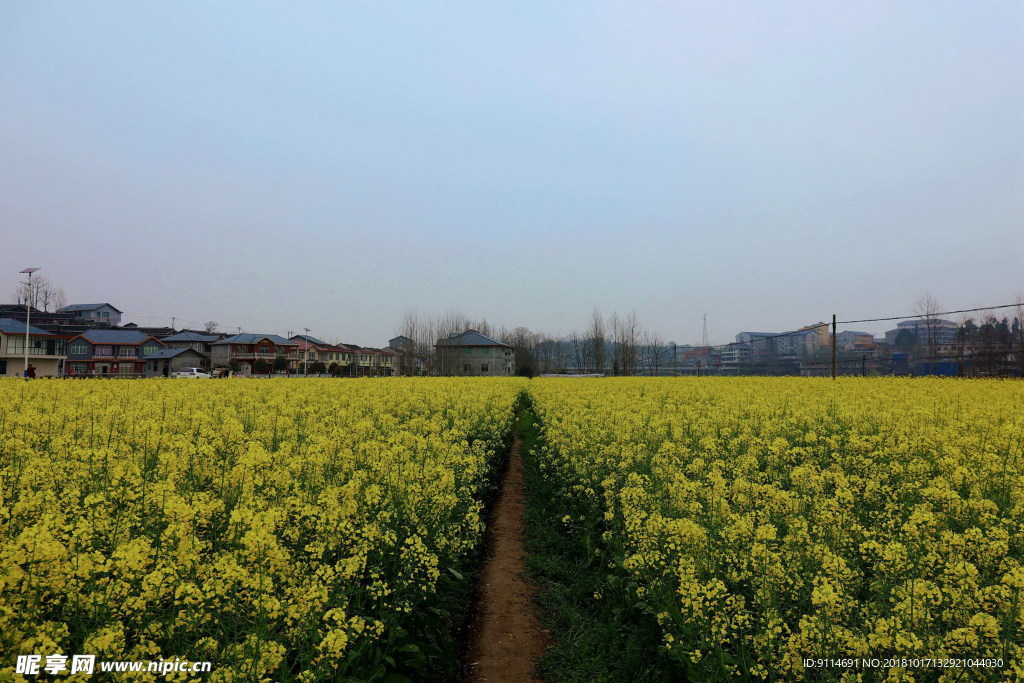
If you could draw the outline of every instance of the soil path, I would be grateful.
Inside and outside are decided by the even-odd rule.
[[[524,541],[525,488],[519,435],[515,435],[501,492],[493,510],[493,523],[490,531],[489,554],[480,576],[474,615],[470,625],[470,640],[467,682],[542,681],[531,674],[534,664],[550,644],[550,637],[535,614],[534,589],[523,577],[526,570]]]

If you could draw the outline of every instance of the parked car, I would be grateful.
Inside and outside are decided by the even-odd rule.
[[[207,379],[212,378],[210,374],[201,368],[191,367],[188,368],[184,368],[172,374],[172,377],[177,378],[202,378]]]

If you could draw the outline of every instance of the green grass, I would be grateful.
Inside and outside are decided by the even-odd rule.
[[[562,520],[567,515],[577,521],[585,511],[571,509],[555,485],[544,478],[532,454],[540,439],[536,415],[527,404],[517,424],[524,458],[527,498],[528,568],[539,590],[538,597],[542,617],[555,642],[538,664],[538,671],[548,682],[577,681],[649,681],[682,680],[682,673],[659,652],[660,634],[657,624],[636,598],[635,587],[623,575],[607,568],[607,559],[600,551],[600,536],[603,530],[598,525],[575,522],[566,524]]]

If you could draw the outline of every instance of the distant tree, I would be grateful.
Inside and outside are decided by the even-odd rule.
[[[957,361],[958,371],[958,376],[964,376],[967,372],[967,364],[966,354],[971,345],[975,341],[977,334],[977,327],[971,317],[964,315],[961,319],[956,332],[955,339],[955,350]]]
[[[328,365],[327,370],[328,374],[335,377],[339,376],[341,373],[341,367],[337,362],[332,362]]]
[[[273,368],[275,372],[285,372],[288,368],[288,359],[283,354],[278,354],[274,360]]]
[[[1014,337],[1016,341],[1016,354],[1018,375],[1024,378],[1024,294],[1018,296],[1015,302],[1015,332]]]
[[[31,279],[31,285],[24,283],[19,283],[14,292],[16,303],[20,305],[28,305],[44,312],[56,311],[67,305],[67,299],[62,289],[58,288],[45,276],[37,275]]]
[[[253,372],[256,374],[267,374],[270,372],[271,366],[267,360],[261,358],[254,361],[253,366]]]
[[[592,311],[591,320],[588,329],[588,334],[587,343],[589,347],[589,354],[594,373],[603,373],[606,365],[605,361],[606,329],[605,323],[601,312],[596,308]]]
[[[207,321],[204,325],[204,329],[207,334],[214,334],[218,332],[219,323],[211,320],[212,321]]]
[[[322,374],[327,372],[327,368],[325,364],[321,361],[317,361],[309,365],[309,372],[316,374]]]
[[[924,294],[918,300],[915,305],[915,313],[922,318],[925,324],[925,341],[929,358],[934,358],[936,355],[936,350],[938,315],[941,309],[937,300],[930,294]]]
[[[655,332],[645,332],[643,336],[643,359],[644,373],[648,375],[655,376],[660,375],[660,368],[665,359],[666,348],[664,340],[662,336]]]
[[[503,328],[498,332],[498,340],[512,346],[517,375],[533,377],[537,372],[537,359],[535,353],[538,335],[532,332],[528,328],[520,326],[508,331]]]

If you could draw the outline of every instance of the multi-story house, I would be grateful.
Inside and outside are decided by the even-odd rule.
[[[509,376],[515,374],[515,361],[512,346],[497,341],[474,330],[468,330],[460,334],[453,334],[446,338],[438,339],[435,345],[436,367],[441,375],[477,376]]]
[[[836,344],[839,349],[850,350],[856,348],[874,344],[874,335],[870,333],[854,331],[843,331],[836,334]]]
[[[294,335],[289,339],[298,345],[300,352],[300,360],[297,367],[300,372],[304,371],[311,365],[318,362],[329,368],[333,363],[343,368],[343,374],[349,374],[349,370],[352,360],[352,350],[344,345],[330,344],[324,341],[308,335]]]
[[[398,355],[396,351],[389,349],[379,349],[378,354],[380,359],[379,364],[379,375],[387,377],[395,375],[396,369],[396,363]]]
[[[202,356],[199,367],[211,368],[212,344],[220,339],[225,335],[184,330],[168,336],[161,337],[161,341],[169,348],[176,349],[191,349]]]
[[[415,341],[406,336],[401,335],[389,340],[388,349],[395,354],[392,361],[395,374],[408,375],[421,374],[424,370],[424,364],[423,359],[417,358]]]
[[[956,343],[958,326],[955,322],[936,318],[928,320],[924,318],[899,321],[896,328],[885,333],[885,340],[888,345],[894,346],[898,335],[904,331],[911,333],[917,344],[926,345],[930,340],[934,346],[947,345],[952,345]]]
[[[733,371],[738,372],[741,366],[749,364],[752,358],[752,350],[749,344],[731,344],[723,347],[720,352],[723,371]]]
[[[67,306],[60,308],[58,312],[72,313],[77,320],[89,322],[113,327],[119,325],[121,320],[122,312],[108,303],[101,303],[99,304],[76,304]]]
[[[64,338],[31,325],[28,328],[28,361],[34,368],[37,377],[59,375],[66,353]],[[26,327],[24,322],[8,318],[0,318],[0,377],[23,376],[25,369]]]
[[[130,376],[143,376],[146,370],[146,356],[152,355],[165,345],[154,336],[132,330],[93,329],[73,337],[67,341],[67,360],[65,364],[65,374],[77,376],[105,376],[109,375]]]
[[[295,369],[301,360],[301,352],[297,343],[277,335],[242,333],[221,339],[211,344],[211,357],[214,367],[228,367],[232,364],[236,364],[240,373],[249,374],[253,372],[253,367],[259,360],[266,361],[271,367],[279,356],[284,356],[288,363],[289,369]]]

